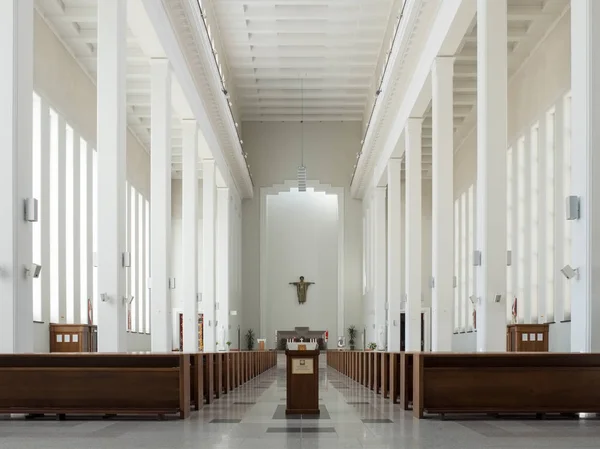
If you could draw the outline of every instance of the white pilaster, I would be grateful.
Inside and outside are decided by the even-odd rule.
[[[600,31],[598,25],[600,18],[600,3],[595,0],[579,0],[571,2],[571,30],[572,118],[571,195],[580,196],[581,219],[570,222],[572,239],[571,264],[574,268],[579,268],[579,279],[570,279],[571,293],[571,351],[576,352],[598,352],[600,348],[600,280],[597,275],[600,264],[600,160],[597,156],[600,143]]]
[[[171,106],[171,72],[170,65],[167,59],[153,59],[151,63],[151,123],[152,127],[151,144],[152,148],[151,159],[151,234],[150,238],[151,282],[151,348],[153,352],[170,352],[172,348],[172,323],[171,292],[169,287],[171,242],[171,121],[172,117]]]
[[[388,302],[388,351],[400,352],[400,321],[402,296],[401,283],[402,272],[401,235],[402,231],[401,178],[401,159],[390,159],[388,163],[387,172],[388,185],[387,196],[387,286],[388,292],[387,296]]]
[[[198,352],[198,277],[198,178],[197,170],[198,166],[198,135],[197,124],[195,120],[183,120],[183,163],[182,186],[182,212],[183,268],[182,276],[184,323],[183,347],[185,352]]]
[[[41,248],[41,263],[42,267],[41,278],[41,291],[47,294],[42,293],[42,320],[45,324],[50,322],[51,274],[50,237],[51,222],[50,191],[50,159],[50,119],[48,103],[42,99],[41,102],[41,125],[40,129],[41,159],[40,165],[41,171],[41,187],[40,209],[41,241],[43,242]]]
[[[477,309],[477,351],[504,351],[506,347],[505,337],[506,277],[506,164],[507,138],[507,0],[477,0],[477,50],[478,54],[477,75],[477,133],[477,245],[476,250],[481,251],[481,265],[477,270],[477,295],[479,303]],[[495,302],[494,297],[502,294],[501,301]]]
[[[203,164],[203,244],[202,248],[203,254],[203,285],[202,304],[204,315],[204,351],[209,352],[215,351],[216,334],[215,327],[215,321],[216,317],[215,310],[215,230],[216,208],[216,193],[215,162],[211,159],[204,159]]]
[[[93,198],[94,200],[93,181],[94,175],[93,166],[94,150],[90,144],[87,145],[87,177],[87,189],[86,193],[87,197],[87,208],[86,212],[87,218],[87,266],[87,290],[85,300],[86,304],[85,307],[83,323],[88,323],[89,317],[88,300],[93,302],[94,292],[94,241],[93,236],[94,220],[98,217],[94,217]],[[97,318],[93,317],[95,322],[91,324],[96,324]]]
[[[77,324],[81,323],[81,306],[82,302],[81,291],[81,277],[80,273],[82,268],[81,264],[80,239],[80,192],[79,188],[80,184],[80,155],[81,147],[79,134],[74,131],[73,136],[72,163],[73,171],[72,179],[73,185],[72,193],[73,215],[73,221],[72,225],[73,233],[68,238],[72,239],[71,247],[73,250],[72,258],[73,262],[73,272],[68,278],[68,282],[73,283],[73,308],[71,312],[73,318],[72,322]]]
[[[373,297],[375,308],[376,339],[374,340],[377,344],[378,349],[382,350],[387,347],[386,305],[387,299],[387,274],[386,245],[386,187],[376,187],[374,193],[374,254],[374,280]]]
[[[126,86],[127,10],[125,2],[113,0],[98,2],[97,120],[98,168],[98,215],[97,219],[98,237],[97,257],[98,261],[98,286],[99,292],[98,315],[98,352],[121,352],[127,350],[125,310],[122,299],[125,293],[125,270],[122,266],[122,256],[125,240],[125,190],[126,168]],[[101,295],[105,295],[106,301],[101,300]]]
[[[57,211],[58,213],[58,273],[58,309],[56,319],[56,323],[67,323],[67,304],[66,285],[67,281],[66,270],[66,123],[63,117],[59,115],[58,118],[58,207]]]
[[[409,118],[405,130],[406,148],[405,152],[406,194],[406,287],[407,295],[405,309],[405,351],[421,351],[421,311],[422,289],[422,174],[421,156],[422,150],[422,118]]]
[[[0,141],[2,145],[0,156],[0,205],[4,215],[0,229],[0,353],[20,353],[33,351],[33,325],[32,278],[25,275],[25,267],[32,263],[32,225],[23,218],[23,200],[32,196],[32,136],[33,52],[33,23],[34,11],[33,0],[6,0],[0,3],[0,57],[3,62],[0,72],[0,121],[3,125]]]
[[[229,297],[230,293],[229,278],[229,236],[230,226],[229,219],[230,215],[229,204],[229,200],[230,192],[229,188],[217,188],[217,216],[216,239],[216,247],[219,250],[215,252],[216,272],[216,300],[218,309],[216,313],[216,320],[218,323],[216,329],[217,334],[216,338],[219,344],[218,349],[227,349],[226,341],[228,341],[229,313]]]
[[[453,167],[454,153],[453,136],[454,132],[453,121],[453,81],[454,57],[437,57],[432,68],[432,175],[432,273],[434,280],[434,286],[432,292],[432,351],[451,351],[453,330],[453,319],[454,275],[453,271],[454,257],[454,200]]]

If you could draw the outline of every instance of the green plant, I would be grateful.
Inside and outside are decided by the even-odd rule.
[[[287,341],[286,338],[280,338],[277,349],[282,351],[286,349],[287,345]]]
[[[252,329],[248,329],[247,333],[245,334],[246,344],[247,350],[251,351],[254,349],[255,339],[255,334],[253,330]]]
[[[355,349],[355,340],[358,334],[358,332],[355,326],[356,325],[350,325],[347,331],[348,332],[350,349],[353,350]]]
[[[227,341],[226,344],[228,348],[228,351],[232,343],[231,341]]]
[[[375,350],[377,348],[377,344],[373,342],[372,342],[368,344],[368,348],[371,350]]]

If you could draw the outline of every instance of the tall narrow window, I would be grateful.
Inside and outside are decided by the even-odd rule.
[[[475,235],[474,232],[474,185],[471,185],[468,190],[468,225],[467,242],[468,265],[467,267],[469,275],[468,284],[468,301],[467,299],[468,313],[467,319],[469,322],[468,329],[474,329],[474,323],[472,318],[473,316],[474,306],[471,299],[475,294],[475,270],[473,262],[474,240]]]
[[[539,251],[539,124],[535,124],[531,129],[530,162],[530,294],[530,316],[524,318],[529,321],[536,323],[538,319],[539,275],[538,277]]]
[[[525,248],[526,226],[525,196],[526,192],[525,184],[527,180],[525,172],[525,140],[522,136],[518,141],[517,146],[517,183],[518,187],[517,208],[517,239],[518,243],[517,252],[518,261],[517,266],[517,297],[521,304],[518,308],[518,318],[522,318],[522,303],[525,299],[525,263],[526,259]]]
[[[454,275],[455,279],[454,294],[454,331],[459,332],[459,319],[460,289],[458,283],[460,274],[459,270],[460,262],[460,241],[459,237],[460,227],[459,217],[460,219],[459,200],[457,199],[454,204]]]
[[[59,170],[58,115],[54,110],[50,109],[50,257],[51,263],[50,270],[50,321],[53,323],[59,323]]]
[[[137,305],[138,311],[137,317],[138,317],[137,329],[141,334],[145,330],[143,313],[146,293],[144,290],[144,281],[143,283],[145,269],[143,260],[144,250],[143,232],[144,230],[144,209],[143,211],[144,200],[142,195],[138,193],[137,202],[137,209],[138,213],[137,218],[137,265],[137,296],[135,300]]]
[[[506,232],[507,240],[507,251],[513,252],[513,220],[514,212],[513,197],[514,185],[513,162],[513,149],[511,146],[507,152],[506,188],[507,200],[507,228]],[[507,294],[507,301],[506,314],[507,322],[510,322],[511,316],[512,301],[514,297],[514,283],[512,266],[507,266],[506,271],[506,276],[507,282],[506,286]]]
[[[84,139],[80,139],[80,183],[79,187],[80,231],[79,252],[80,250],[80,298],[76,298],[80,303],[80,317],[81,323],[87,323],[87,315],[88,271],[88,201],[87,156],[87,143]]]
[[[555,111],[553,107],[547,114],[546,119],[546,150],[545,191],[546,198],[545,211],[545,273],[545,292],[546,302],[544,322],[550,322],[554,321],[554,293],[555,285],[554,281],[555,275],[555,228],[554,224],[555,218],[555,181],[554,177],[555,163]]]
[[[571,99],[571,92],[564,97],[564,120],[563,124],[564,130],[563,155],[563,197],[569,196],[571,191]],[[563,247],[564,261],[563,266],[571,263],[571,249],[572,245],[571,234],[571,226],[570,221],[567,221],[565,216],[564,224]],[[564,319],[568,321],[571,317],[571,296],[570,283],[563,280],[563,294],[564,300],[563,304],[564,308]]]
[[[129,182],[126,181],[125,184],[125,227],[124,231],[125,239],[125,250],[131,253],[130,238],[130,220],[131,216],[130,205],[130,187]],[[130,278],[132,270],[131,271],[131,264],[130,267],[126,269],[125,275],[126,293],[127,298],[132,294],[131,291],[131,280]],[[131,305],[128,305],[127,308],[126,330],[131,331],[132,320],[131,319]]]
[[[71,275],[74,270],[74,259],[73,230],[74,207],[73,200],[74,196],[73,175],[73,155],[74,133],[71,127],[67,124],[66,129],[66,163],[65,172],[66,176],[65,183],[66,188],[65,209],[65,234],[66,238],[65,242],[66,280],[66,288],[65,292],[67,309],[66,316],[67,323],[74,323],[74,287],[73,280]]]
[[[93,274],[93,324],[97,324],[98,304],[98,270],[97,263],[98,241],[98,161],[97,152],[95,149],[92,153],[93,174],[92,185],[93,193],[92,198],[93,220],[92,224],[93,242],[94,261]]]
[[[39,96],[34,93],[33,98],[32,145],[32,194],[34,198],[38,199],[38,221],[32,224],[32,261],[37,264],[41,264],[41,250],[42,246],[41,229],[41,168],[41,100]],[[33,293],[33,321],[42,321],[42,301],[41,278],[36,278],[32,280]]]
[[[468,297],[468,291],[467,284],[468,280],[467,263],[467,213],[466,208],[467,204],[466,199],[466,192],[461,195],[461,308],[460,306],[461,314],[461,330],[465,331],[467,322],[466,318]]]
[[[137,223],[136,218],[137,206],[136,202],[137,194],[135,187],[131,186],[130,191],[130,202],[129,206],[130,214],[130,246],[131,256],[130,279],[130,295],[134,298],[132,303],[130,304],[131,316],[131,332],[137,332],[137,309],[136,305],[138,301],[137,282],[137,235],[136,237]]]
[[[146,258],[145,263],[146,265],[145,276],[147,280],[150,276],[150,204],[147,199],[145,202],[145,251]],[[150,321],[151,293],[147,285],[146,289],[145,320],[145,329],[146,333],[150,333],[151,329],[150,325]]]
[[[363,246],[362,269],[362,277],[363,295],[367,294],[367,267],[366,269],[367,263],[367,236],[366,217],[363,215],[362,221],[363,225]]]

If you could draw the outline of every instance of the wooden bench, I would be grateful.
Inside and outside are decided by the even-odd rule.
[[[600,412],[600,354],[516,353],[441,354],[415,353],[413,361],[413,393],[414,397],[413,412],[415,417],[422,418],[425,412],[437,414],[457,413],[518,414],[573,413],[584,412],[595,413]]]
[[[35,415],[46,414],[55,414],[64,419],[66,414],[135,415],[163,415],[178,414],[180,418],[187,418],[190,413],[190,354],[114,354],[74,353],[70,354],[22,354],[0,355],[0,413],[18,413]]]

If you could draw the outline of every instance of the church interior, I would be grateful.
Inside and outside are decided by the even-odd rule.
[[[593,153],[600,141],[600,59],[600,2],[596,0],[1,0],[0,53],[7,64],[0,68],[0,141],[6,143],[0,157],[0,273],[0,449],[53,448],[287,448],[456,449],[600,447],[600,180],[600,161]]]

